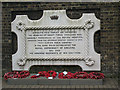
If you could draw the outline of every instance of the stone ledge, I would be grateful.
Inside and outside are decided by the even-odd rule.
[[[54,79],[50,80],[46,79],[30,79],[26,78],[28,79],[9,79],[5,82],[7,82],[7,84],[12,85],[102,85],[103,83],[103,79],[96,80],[94,79]]]

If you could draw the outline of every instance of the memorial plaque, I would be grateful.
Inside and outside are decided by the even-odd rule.
[[[85,47],[84,46],[83,40],[84,42],[83,35],[83,31],[78,29],[73,29],[75,30],[71,29],[67,30],[69,29],[61,30],[63,29],[57,30],[58,29],[54,29],[50,30],[27,30],[26,33],[26,56],[29,58],[38,59],[36,58],[47,59],[67,59],[65,58],[72,59],[76,58],[78,59],[82,57],[84,53],[84,50],[80,49]]]
[[[99,30],[100,30],[100,20],[96,18],[94,13],[83,13],[82,17],[79,19],[73,19],[75,20],[69,19],[66,15],[66,11],[64,10],[45,10],[41,19],[37,20],[31,20],[26,16],[28,15],[17,15],[14,21],[11,23],[12,27],[12,32],[14,32],[17,36],[18,49],[16,53],[12,55],[12,69],[15,70],[29,70],[29,68],[33,65],[78,65],[85,71],[100,71],[100,54],[96,53],[94,50],[94,33]]]

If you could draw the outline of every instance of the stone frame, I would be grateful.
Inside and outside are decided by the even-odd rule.
[[[18,38],[18,51],[14,54],[12,56],[12,69],[15,70],[29,70],[29,68],[33,65],[77,65],[81,66],[84,71],[99,71],[101,70],[100,60],[100,54],[97,54],[94,50],[93,38],[94,34],[97,30],[100,30],[100,20],[99,20],[96,18],[94,13],[83,13],[82,17],[76,21],[74,20],[69,19],[66,15],[66,11],[64,10],[45,10],[43,16],[40,20],[33,21],[28,18],[27,15],[17,15],[15,20],[12,23],[12,31],[17,34]],[[25,32],[26,30],[31,29],[54,29],[52,28],[71,29],[83,29],[85,33],[85,45],[84,47],[86,48],[84,57],[79,58],[75,58],[69,59],[71,58],[59,59],[33,59],[27,58],[25,54],[26,53]],[[41,23],[44,21],[44,17],[47,21],[48,17],[51,17],[56,18],[57,14],[58,15],[66,17],[64,19],[72,22],[76,22],[77,21],[78,23],[73,25],[73,24],[66,23],[66,25],[65,26],[55,25],[57,26],[47,25],[42,24],[44,25],[39,26],[40,24],[36,26],[33,25],[32,22]],[[85,24],[82,25],[78,24],[81,22]],[[48,14],[47,15],[45,18],[44,14]],[[89,34],[90,32],[92,35],[91,34],[89,38]],[[89,31],[89,30],[93,28],[93,30]],[[89,39],[90,37],[91,39],[91,43]],[[41,64],[37,64],[38,61]],[[29,63],[29,65],[27,64],[26,66],[26,63]],[[34,64],[31,63],[34,61]],[[85,61],[85,64],[82,62]],[[93,53],[90,55],[88,54]],[[96,23],[93,22],[97,21],[96,22]],[[30,23],[31,25],[31,26],[29,25]],[[54,15],[53,13],[54,11]],[[90,57],[91,56],[93,57]]]

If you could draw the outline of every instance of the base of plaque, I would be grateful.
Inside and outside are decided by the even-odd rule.
[[[51,79],[53,80],[44,79],[38,78],[40,79],[33,79],[28,78],[24,79],[9,79],[5,82],[7,82],[7,84],[12,85],[103,85],[103,79],[95,80],[97,79]]]

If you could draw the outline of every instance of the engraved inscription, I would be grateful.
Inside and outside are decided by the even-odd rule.
[[[72,57],[76,58],[80,58],[81,57],[83,53],[82,48],[84,48],[83,45],[84,44],[83,41],[83,30],[81,29],[70,30],[66,29],[67,30],[27,30],[26,33],[26,42],[27,46],[26,51],[27,57],[32,58],[39,58],[37,57],[44,58],[74,58]]]

